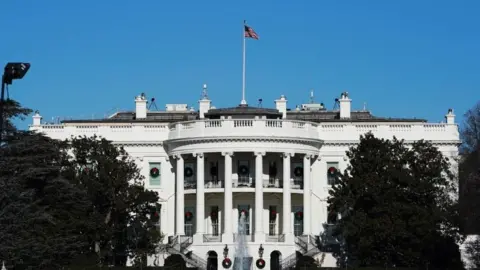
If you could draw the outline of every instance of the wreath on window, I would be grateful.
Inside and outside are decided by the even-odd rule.
[[[270,213],[270,219],[272,220],[276,219],[277,213],[275,210],[271,210]]]
[[[187,166],[184,170],[184,176],[187,177],[192,177],[194,173],[192,168],[188,167]]]
[[[337,168],[333,167],[330,167],[328,170],[328,175],[331,176],[335,176],[337,173]]]
[[[160,172],[160,170],[156,167],[154,167],[150,169],[150,176],[154,178],[159,176]]]
[[[218,216],[218,215],[217,211],[212,211],[210,214],[212,220],[217,220]]]
[[[248,216],[248,212],[244,209],[240,211],[240,217],[242,213],[247,217]]]
[[[229,269],[231,267],[232,263],[231,259],[227,258],[226,258],[222,261],[222,265],[225,269]]]
[[[217,168],[218,167],[214,166],[210,168],[210,173],[212,176],[216,176],[217,174]]]
[[[265,266],[266,265],[265,260],[264,260],[260,258],[261,259],[257,259],[256,264],[257,268],[259,269],[263,269]]]
[[[303,220],[303,212],[301,211],[297,211],[295,214],[295,218],[300,221],[301,220]]]
[[[248,175],[249,171],[248,167],[244,165],[242,165],[239,167],[239,171],[240,175],[244,175],[242,176]]]
[[[296,167],[294,170],[294,174],[296,177],[300,177],[303,176],[303,168],[301,167]]]
[[[187,221],[191,221],[193,218],[193,213],[189,211],[188,210],[185,214],[185,218]]]

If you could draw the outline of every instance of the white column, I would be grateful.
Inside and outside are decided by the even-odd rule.
[[[309,154],[305,154],[303,161],[303,185],[304,189],[303,200],[303,213],[304,211],[303,220],[303,235],[311,235],[311,184],[310,180],[311,164],[311,157]]]
[[[283,224],[282,229],[283,227],[283,233],[285,236],[285,241],[288,242],[294,241],[293,240],[292,226],[291,209],[291,157],[295,154],[291,153],[284,153],[283,156]]]
[[[196,231],[194,239],[195,242],[202,243],[203,241],[203,235],[205,232],[205,195],[204,190],[205,186],[204,175],[204,157],[203,153],[194,153],[194,156],[196,156],[197,163],[196,168],[197,185],[196,192]]]
[[[232,219],[233,205],[232,179],[232,160],[233,152],[223,152],[222,154],[224,157],[224,180],[225,184],[224,185],[224,233],[222,237],[222,241],[228,243],[233,243],[233,226],[234,220]]]
[[[265,152],[259,152],[255,153],[255,157],[256,155],[255,164],[255,237],[255,242],[264,242],[265,238],[265,233],[263,225],[264,200],[263,195],[263,157],[265,154]]]
[[[185,235],[185,224],[184,213],[185,209],[184,204],[184,161],[181,155],[176,155],[175,158],[177,160],[176,165],[176,222],[176,235]]]

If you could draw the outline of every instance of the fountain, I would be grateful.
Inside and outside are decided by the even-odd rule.
[[[247,230],[246,217],[245,212],[242,211],[240,217],[238,227],[238,232],[236,240],[236,244],[233,269],[236,270],[250,270],[251,268],[252,258],[248,255],[247,238],[247,233],[246,235]]]

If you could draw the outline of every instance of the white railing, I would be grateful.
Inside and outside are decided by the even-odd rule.
[[[30,126],[31,130],[42,132],[55,139],[66,139],[72,136],[89,136],[96,134],[113,141],[163,141],[167,139],[174,139],[194,137],[213,137],[258,136],[320,139],[326,141],[358,140],[359,136],[371,131],[378,137],[385,138],[391,138],[395,136],[400,139],[413,141],[423,139],[435,141],[459,141],[458,125],[441,123],[403,122],[379,122],[375,123],[355,122],[351,123],[347,122],[318,123],[290,120],[252,119],[231,119],[211,120],[207,119],[185,122],[169,123],[88,123],[44,124],[37,126]]]
[[[202,120],[174,123],[170,125],[171,131],[169,135],[169,139],[173,139],[201,137],[216,137],[257,136],[280,137],[291,137],[300,138],[319,139],[317,124],[308,122],[288,120],[251,119],[222,119],[220,120]]]
[[[356,122],[354,123],[322,123],[318,125],[319,136],[322,140],[327,141],[358,140],[360,135],[370,132],[374,133],[376,137],[390,139],[394,136],[399,139],[403,139],[409,141],[416,141],[422,139],[436,141],[448,141],[459,140],[458,125],[451,125],[443,123],[400,122],[368,123]]]
[[[193,236],[194,232],[194,228],[193,224],[185,224],[184,227],[186,237],[187,236],[191,236],[189,237]]]

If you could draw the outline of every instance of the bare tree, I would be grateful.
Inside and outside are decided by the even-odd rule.
[[[462,153],[468,154],[476,152],[478,153],[480,146],[480,101],[470,109],[465,115],[464,126],[461,131],[461,137],[463,142],[462,147]]]
[[[463,228],[464,235],[480,235],[480,211],[478,210],[480,206],[480,102],[477,102],[465,115],[464,124],[461,133],[462,144],[461,149],[462,158],[460,164],[460,169],[459,173],[461,186],[460,191],[460,198],[461,216],[464,217]],[[467,243],[466,250],[470,263],[475,267],[480,267],[480,238],[475,237],[475,240]]]

